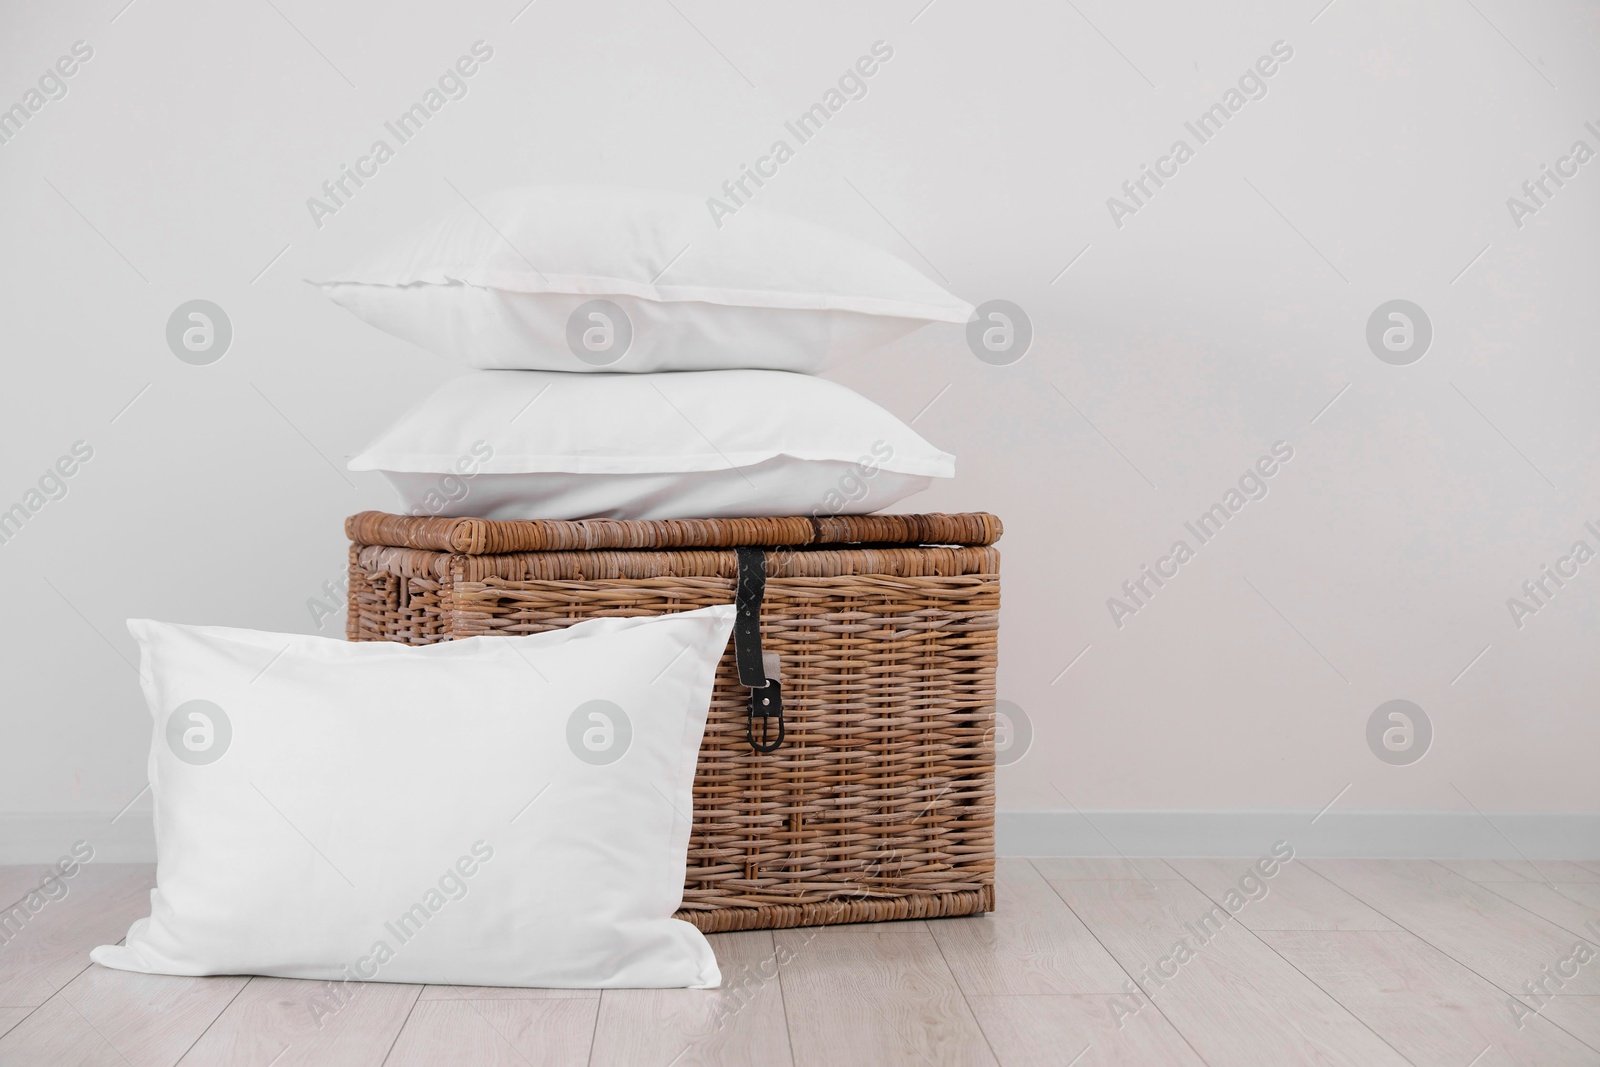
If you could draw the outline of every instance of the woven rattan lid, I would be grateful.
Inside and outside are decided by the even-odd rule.
[[[572,521],[413,517],[370,511],[348,517],[344,529],[354,543],[482,555],[528,551],[793,546],[863,543],[887,545],[990,545],[1000,538],[1003,526],[996,516],[985,513],[842,516],[628,520],[594,519]]]

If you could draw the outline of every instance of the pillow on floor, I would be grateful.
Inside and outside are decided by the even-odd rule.
[[[145,695],[155,721],[149,763],[159,863],[150,916],[134,922],[124,944],[96,947],[90,958],[110,968],[177,975],[254,974],[306,979],[555,987],[716,987],[721,979],[713,952],[697,928],[671,917],[681,902],[692,807],[691,789],[715,671],[730,634],[734,609],[730,604],[656,617],[601,619],[529,637],[479,637],[418,647],[133,620]]]
[[[470,516],[494,519],[637,519],[873,513],[954,473],[954,461],[884,409],[840,384],[807,375],[755,369],[680,373],[585,375],[523,371],[480,371],[449,380],[348,464],[352,471],[380,470],[400,493],[403,510],[415,515]]]
[[[804,371],[878,347],[930,322],[965,323],[973,309],[902,260],[878,247],[815,224],[747,204],[734,217],[714,219],[704,199],[690,194],[607,187],[534,186],[478,196],[361,264],[312,284],[364,321],[442,356],[481,368],[638,372],[752,367]]]

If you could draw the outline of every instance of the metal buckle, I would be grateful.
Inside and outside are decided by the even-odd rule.
[[[776,679],[769,678],[763,687],[751,689],[747,721],[747,738],[753,750],[763,753],[770,753],[780,747],[785,737],[785,729],[781,685]],[[761,720],[761,739],[757,740],[755,727],[757,718]],[[776,737],[772,736],[770,722],[776,719]]]

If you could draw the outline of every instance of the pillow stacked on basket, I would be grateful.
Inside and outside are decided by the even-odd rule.
[[[349,468],[384,472],[412,514],[505,519],[652,518],[870,513],[954,474],[954,460],[879,406],[842,386],[810,375],[830,362],[861,354],[930,322],[966,322],[973,308],[883,250],[818,226],[748,206],[717,228],[700,201],[688,195],[601,188],[533,187],[505,191],[460,209],[341,277],[317,283],[330,298],[375,326],[478,370],[450,381],[386,430]]]

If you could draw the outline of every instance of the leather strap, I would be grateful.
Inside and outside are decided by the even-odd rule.
[[[760,641],[760,616],[766,580],[764,554],[760,548],[740,547],[736,549],[738,564],[734,642],[736,664],[741,684],[751,690],[747,715],[747,739],[755,751],[765,753],[775,751],[783,742],[785,734],[781,685],[778,680],[767,676]],[[757,719],[761,725],[759,741],[756,728]]]
[[[760,548],[740,547],[736,549],[738,563],[738,574],[736,596],[736,617],[733,640],[740,683],[745,687],[755,689],[764,687],[767,683],[760,643],[760,614],[766,579],[764,554]]]

